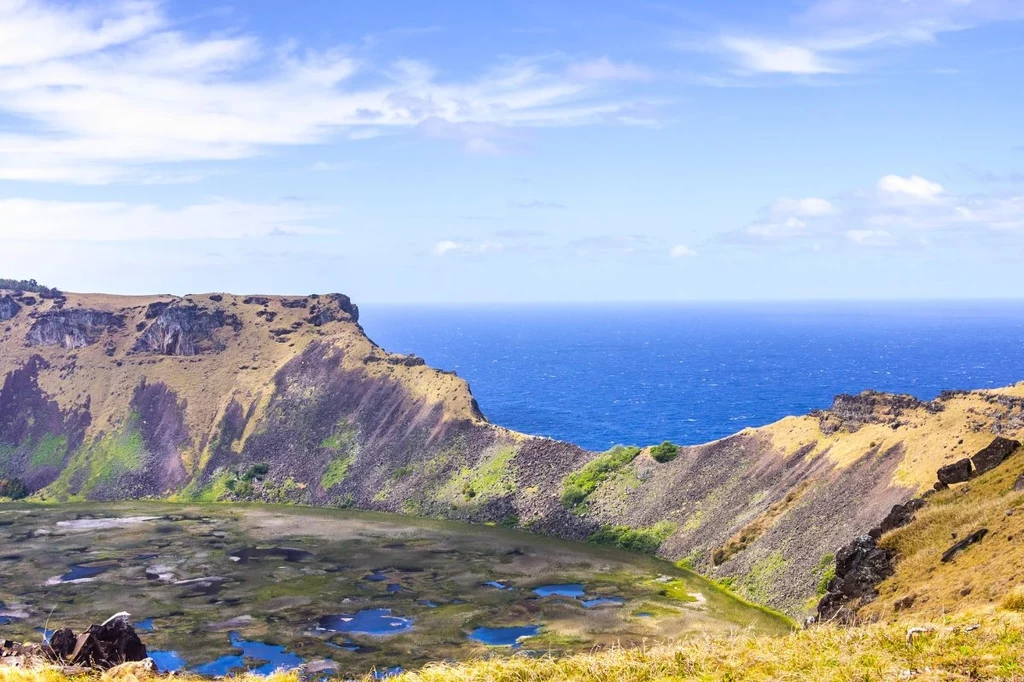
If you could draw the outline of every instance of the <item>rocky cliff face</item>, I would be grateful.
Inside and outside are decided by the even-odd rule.
[[[0,310],[10,314],[0,332],[0,478],[23,478],[35,497],[48,500],[109,499],[146,496],[206,500],[263,500],[365,508],[509,525],[576,539],[594,536],[628,547],[655,549],[669,559],[686,559],[698,570],[726,580],[747,596],[797,614],[810,611],[832,553],[878,524],[890,510],[933,484],[938,467],[975,454],[999,432],[1011,436],[1024,429],[1024,386],[997,392],[948,394],[931,403],[873,393],[840,397],[830,411],[790,419],[706,445],[681,448],[671,461],[658,462],[646,448],[596,454],[570,444],[515,433],[486,422],[464,380],[431,368],[415,356],[390,355],[372,343],[359,327],[357,306],[341,294],[300,297],[201,295],[183,297],[122,297],[73,294],[26,303],[0,291]]]

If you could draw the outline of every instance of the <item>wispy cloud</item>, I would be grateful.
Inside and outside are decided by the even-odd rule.
[[[943,34],[968,30],[986,24],[1024,19],[1024,5],[1015,0],[816,0],[800,13],[789,17],[785,27],[777,30],[724,30],[711,39],[682,41],[680,48],[716,53],[731,64],[733,73],[740,76],[781,75],[807,78],[857,72],[869,67],[867,56],[874,52],[937,42]]]
[[[723,237],[724,241],[733,242],[821,243],[833,239],[864,246],[920,245],[922,238],[971,239],[996,233],[1024,235],[1024,195],[995,192],[988,194],[958,194],[933,181],[919,175],[888,174],[880,178],[872,189],[853,189],[832,199],[779,200],[762,210],[762,217]]]
[[[670,252],[670,256],[673,258],[677,258],[692,257],[697,255],[697,252],[692,248],[683,244],[678,244],[673,246]]]
[[[643,78],[643,69],[602,59],[565,66],[565,60],[511,59],[455,82],[415,59],[376,65],[352,47],[313,51],[295,45],[265,46],[255,36],[240,34],[197,36],[180,31],[156,0],[102,0],[86,9],[44,0],[18,0],[0,3],[0,113],[11,120],[0,135],[0,178],[55,182],[106,183],[152,175],[151,164],[242,159],[256,155],[271,146],[315,144],[334,139],[373,137],[391,130],[417,130],[429,137],[455,140],[469,153],[495,155],[520,142],[522,129],[627,121],[642,104],[608,92],[608,82]]]
[[[265,203],[261,204],[216,200],[172,210],[148,204],[132,204],[117,202],[69,202],[15,199],[0,200],[0,239],[27,241],[129,241],[154,240],[235,239],[264,236],[311,235],[332,234],[330,231],[315,226],[316,219],[324,217],[326,210],[298,202]]]

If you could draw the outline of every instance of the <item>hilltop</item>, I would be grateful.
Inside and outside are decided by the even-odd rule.
[[[574,445],[517,433],[487,422],[464,379],[429,367],[420,357],[389,354],[370,340],[359,325],[359,308],[344,294],[280,296],[213,293],[184,296],[121,296],[64,293],[41,286],[39,291],[0,289],[0,474],[11,492],[45,503],[146,497],[211,501],[256,500],[369,509],[500,524],[573,539],[587,539],[660,554],[717,579],[743,596],[801,617],[812,612],[833,571],[835,552],[882,522],[892,509],[932,489],[939,468],[977,454],[998,436],[1020,439],[1024,432],[1024,384],[994,391],[950,392],[933,401],[876,393],[838,397],[832,407],[698,446],[619,447],[601,454]]]

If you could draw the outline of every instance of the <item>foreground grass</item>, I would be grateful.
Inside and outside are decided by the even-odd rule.
[[[672,680],[765,682],[783,680],[843,681],[858,682],[907,679],[920,681],[1024,679],[1024,617],[1015,613],[991,613],[975,618],[961,617],[923,626],[926,631],[908,636],[908,629],[920,623],[876,624],[846,628],[823,626],[781,637],[730,636],[694,638],[668,646],[634,649],[616,649],[559,658],[518,655],[454,664],[435,664],[391,679],[397,682],[656,682]],[[68,677],[53,669],[24,670],[0,667],[0,682],[84,682],[97,677]],[[132,666],[103,675],[103,679],[124,682],[143,682],[154,677]],[[271,676],[270,682],[298,682],[298,673]],[[264,682],[268,679],[244,675],[238,678],[243,682]]]

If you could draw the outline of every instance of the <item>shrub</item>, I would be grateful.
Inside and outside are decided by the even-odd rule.
[[[651,455],[658,463],[666,463],[672,461],[678,456],[680,448],[676,445],[669,441],[665,441],[651,448]]]
[[[28,488],[24,482],[19,479],[0,479],[0,498],[7,498],[13,500],[19,500],[28,496],[29,492]]]
[[[597,544],[613,546],[632,551],[651,554],[655,554],[662,544],[676,529],[675,524],[663,521],[649,528],[642,528],[638,529],[627,526],[606,526],[589,537],[587,541]]]
[[[269,472],[269,465],[265,463],[259,463],[249,468],[241,477],[243,481],[250,482],[264,479]]]
[[[579,470],[568,475],[564,481],[561,499],[563,506],[569,509],[577,509],[595,489],[613,473],[629,464],[640,452],[639,448],[633,447],[617,446],[585,465]]]

